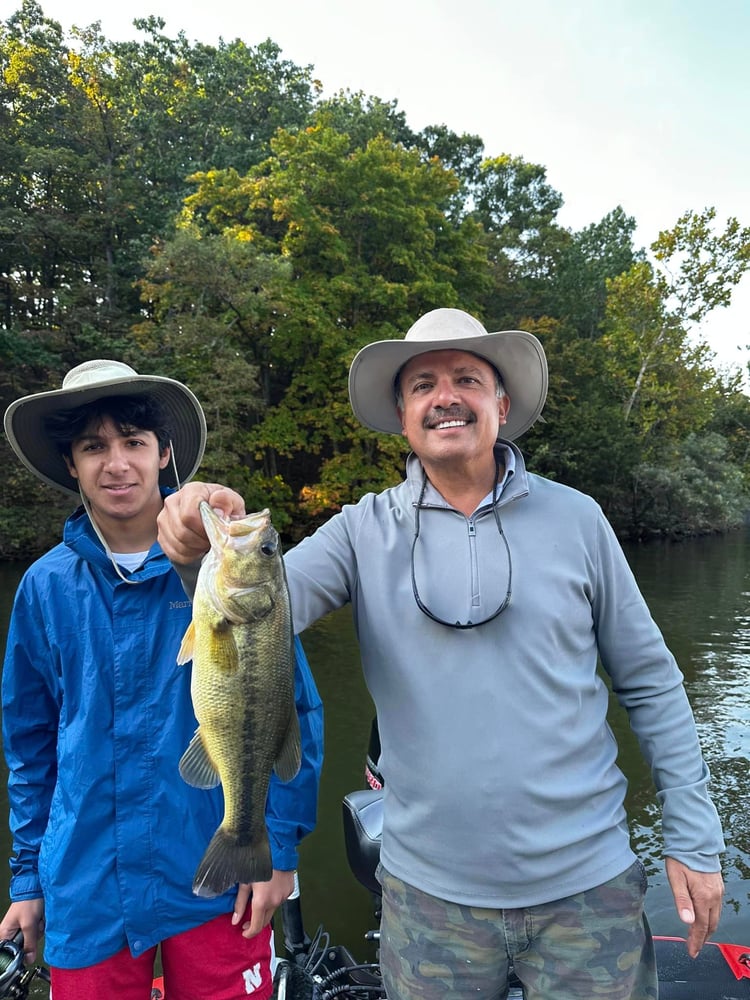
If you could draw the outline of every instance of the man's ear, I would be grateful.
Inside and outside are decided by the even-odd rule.
[[[509,396],[505,395],[498,400],[499,420],[500,425],[504,425],[507,421],[507,416],[510,409],[510,401]]]

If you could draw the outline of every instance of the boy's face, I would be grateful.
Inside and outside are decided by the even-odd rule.
[[[159,489],[159,473],[169,462],[169,448],[160,453],[155,432],[131,428],[120,429],[110,417],[96,417],[86,428],[83,434],[71,444],[71,458],[66,460],[70,474],[78,480],[81,491],[88,498],[95,513],[106,519],[128,520],[141,516],[155,505],[157,511],[161,504]]]

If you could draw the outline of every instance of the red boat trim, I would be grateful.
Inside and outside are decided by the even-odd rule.
[[[719,949],[738,980],[745,978],[750,979],[750,951],[746,947],[732,944],[718,943]]]
[[[750,950],[746,946],[719,942],[707,942],[707,945],[712,945],[719,949],[727,964],[737,980],[745,978],[750,979]],[[685,942],[685,938],[676,936],[654,935],[654,940],[674,941]]]

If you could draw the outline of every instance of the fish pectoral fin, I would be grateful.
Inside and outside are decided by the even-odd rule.
[[[197,788],[208,789],[216,787],[220,784],[220,775],[210,758],[203,742],[199,728],[196,732],[190,744],[179,762],[179,770],[182,777],[188,784]]]
[[[195,633],[195,629],[194,622],[191,621],[183,637],[177,658],[177,664],[182,665],[192,660],[194,651]]]
[[[290,781],[298,774],[301,764],[301,743],[299,722],[296,709],[292,710],[290,720],[281,750],[274,764],[274,771],[280,780],[286,782]]]
[[[214,670],[222,674],[235,674],[240,668],[240,657],[233,631],[227,627],[213,629],[211,639],[211,658]]]

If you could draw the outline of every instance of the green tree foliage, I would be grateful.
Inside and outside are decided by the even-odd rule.
[[[472,218],[482,226],[492,277],[491,289],[484,303],[484,310],[493,329],[516,326],[521,315],[539,318],[548,314],[548,298],[557,256],[571,237],[557,224],[556,215],[563,203],[562,197],[547,181],[544,167],[507,154],[480,162],[477,180],[470,188]]]
[[[343,90],[332,97],[319,102],[311,116],[311,124],[327,127],[339,133],[348,135],[352,148],[363,148],[371,140],[382,136],[407,148],[413,147],[418,139],[407,124],[404,112],[399,110],[396,101],[385,102],[375,96],[368,96],[360,91],[354,93]]]
[[[66,131],[66,119],[80,116],[81,106],[67,72],[67,54],[59,24],[44,19],[38,6],[29,2],[0,29],[0,47],[3,127],[0,136],[2,154],[0,158],[0,259],[3,302],[3,325],[7,329],[17,322],[38,327],[51,326],[59,309],[54,292],[69,286],[72,268],[67,263],[85,256],[85,240],[76,223],[77,213],[82,209],[80,180],[83,157],[79,146]]]
[[[419,151],[407,149],[380,134],[361,147],[353,146],[351,137],[321,124],[296,133],[281,131],[271,143],[273,155],[242,178],[233,170],[199,175],[197,191],[186,200],[185,233],[200,241],[211,235],[241,243],[253,253],[286,262],[291,270],[291,280],[262,287],[276,301],[271,323],[254,326],[263,354],[254,353],[261,383],[269,386],[250,432],[246,462],[260,486],[279,474],[292,488],[292,500],[300,498],[313,518],[359,496],[363,488],[388,485],[401,475],[403,444],[364,432],[352,419],[346,394],[346,371],[355,351],[369,341],[399,336],[416,314],[436,305],[475,304],[486,286],[487,274],[477,223],[467,219],[449,226],[445,211],[457,187],[456,177],[435,160],[425,162]],[[168,289],[163,289],[160,308],[175,309]]]
[[[231,486],[253,500],[255,496],[249,429],[262,417],[277,394],[273,329],[280,306],[274,295],[289,281],[290,267],[282,258],[259,254],[251,242],[220,234],[200,235],[194,227],[182,227],[172,239],[155,247],[147,276],[140,286],[152,317],[134,328],[135,337],[146,358],[158,354],[170,372],[191,386],[202,402],[211,431],[202,476]],[[274,494],[283,497],[284,504],[277,512],[277,523],[283,528],[289,519],[282,516],[290,498],[288,488],[283,489],[269,453],[267,464],[258,466],[267,492],[274,483]],[[263,506],[263,497],[258,495],[256,506]]]
[[[750,266],[750,227],[742,227],[735,217],[730,217],[722,231],[715,232],[716,210],[708,207],[702,212],[689,211],[683,214],[671,230],[662,231],[651,248],[658,265],[660,289],[681,322],[699,323],[712,309],[729,305],[733,289],[739,282]]]
[[[741,470],[746,483],[750,482],[750,397],[743,391],[739,373],[730,378],[720,380],[718,386],[719,392],[708,429],[721,435],[727,444],[727,460],[734,466]]]
[[[705,531],[712,522],[716,531],[740,524],[747,499],[742,472],[731,460],[733,444],[708,429],[717,411],[723,408],[731,391],[714,372],[708,347],[690,336],[691,323],[699,322],[714,306],[728,304],[732,289],[746,269],[750,233],[731,219],[722,233],[713,232],[714,210],[707,210],[699,216],[687,212],[671,231],[662,232],[652,247],[656,263],[654,268],[643,260],[609,281],[602,342],[608,353],[607,369],[618,385],[624,424],[634,432],[637,461],[631,480],[630,516],[623,506],[628,494],[624,482],[618,490],[619,519],[633,534],[653,534],[660,522],[663,533],[676,534],[675,517],[682,518],[682,532]],[[701,491],[711,475],[717,488],[712,503],[706,503]],[[704,442],[703,458],[695,442]],[[692,496],[692,514],[685,499]]]
[[[626,215],[621,207],[617,207],[599,222],[586,227],[578,233],[571,234],[568,241],[561,241],[552,279],[548,284],[547,309],[550,315],[558,316],[571,326],[577,336],[591,340],[601,335],[607,301],[607,282],[629,271],[634,264],[645,259],[644,251],[636,251],[632,242],[637,220]]]
[[[637,422],[643,437],[658,430],[659,438],[680,436],[684,428],[680,423],[687,420],[692,427],[705,423],[710,396],[702,400],[702,391],[714,373],[700,368],[700,353],[690,347],[686,330],[676,315],[669,310],[650,265],[642,261],[608,283],[608,298],[606,307],[604,343],[609,353],[609,368],[621,384],[623,420]],[[694,376],[694,392],[690,393],[690,374]]]
[[[141,307],[135,283],[151,243],[165,233],[189,188],[188,176],[197,170],[255,163],[267,156],[269,140],[278,126],[299,126],[308,116],[316,88],[309,71],[282,60],[278,47],[268,40],[253,50],[239,40],[214,47],[162,36],[163,21],[153,17],[136,23],[147,37],[143,42],[109,43],[96,24],[64,38],[59,24],[45,18],[36,0],[24,0],[21,10],[2,27],[0,38],[4,148],[0,172],[0,243],[4,248],[0,278],[4,292],[4,325],[67,330],[72,338],[85,325],[104,331],[125,332]]]
[[[548,399],[542,418],[523,438],[523,448],[529,455],[535,471],[594,495],[619,531],[627,533],[628,511],[623,511],[622,496],[629,497],[629,487],[639,456],[637,430],[623,420],[621,388],[613,372],[607,347],[602,340],[593,342],[571,334],[570,328],[557,321],[545,320],[539,323],[529,319],[520,325],[541,338],[548,356],[550,384]]]
[[[416,146],[426,159],[436,159],[447,169],[452,171],[458,179],[459,184],[448,209],[449,218],[458,221],[473,209],[473,193],[479,185],[484,149],[484,144],[479,136],[468,134],[457,135],[444,125],[432,125],[421,131],[415,140]]]
[[[0,29],[0,405],[21,394],[55,386],[69,367],[94,355],[119,357],[143,371],[171,375],[190,383],[205,404],[211,434],[203,474],[240,488],[250,506],[270,506],[287,535],[297,538],[343,504],[400,479],[406,448],[403,438],[367,432],[352,417],[346,390],[348,368],[357,350],[372,340],[399,338],[421,312],[437,306],[460,306],[481,317],[488,329],[526,328],[542,338],[550,366],[550,392],[544,417],[521,441],[533,469],[595,495],[623,536],[725,529],[740,523],[749,472],[750,402],[738,374],[718,372],[696,329],[711,309],[725,307],[750,261],[750,231],[731,218],[720,228],[713,209],[686,213],[646,251],[634,247],[635,221],[618,208],[577,233],[559,225],[562,195],[549,184],[544,167],[516,154],[486,155],[482,138],[434,124],[415,134],[398,104],[347,90],[323,100],[311,67],[287,62],[270,38],[253,47],[240,39],[211,46],[165,35],[160,17],[137,20],[138,40],[113,43],[96,24],[66,32],[33,0],[24,0]],[[29,514],[50,503],[50,493],[8,459],[0,524],[0,556],[31,554],[48,545],[64,503],[34,532]]]
[[[672,463],[644,464],[638,467],[634,479],[632,521],[634,528],[632,533],[641,538],[667,535],[673,538],[732,529],[742,522],[747,504],[747,496],[742,471],[729,461],[729,449],[726,439],[718,433],[690,434],[677,445],[675,459]]]
[[[476,217],[483,225],[486,231],[496,237],[498,253],[514,257],[521,271],[546,272],[544,261],[546,256],[542,249],[544,236],[555,224],[556,215],[563,203],[562,196],[550,186],[546,179],[546,170],[539,165],[528,163],[522,158],[505,155],[485,160],[480,165],[478,182],[473,196]]]
[[[714,371],[707,346],[691,335],[691,324],[702,319],[712,307],[727,303],[731,289],[745,271],[748,234],[731,219],[723,233],[714,233],[712,209],[697,217],[688,212],[671,231],[662,233],[652,248],[654,265],[629,249],[631,225],[619,211],[571,240],[566,264],[558,270],[558,284],[565,290],[566,270],[593,293],[589,303],[602,310],[599,320],[581,324],[579,312],[560,309],[562,320],[543,337],[551,366],[550,393],[543,429],[533,429],[529,438],[539,469],[596,496],[619,531],[628,535],[678,534],[675,517],[685,533],[739,526],[748,499],[742,465],[746,456],[738,377],[727,383]],[[570,267],[579,252],[577,245],[610,249],[605,253],[588,252],[586,266]],[[717,487],[713,503],[707,505],[700,492],[709,475],[714,475]],[[600,307],[595,301],[602,284],[605,294]],[[691,515],[687,499],[692,492],[695,505]],[[705,442],[704,460],[695,442]]]

